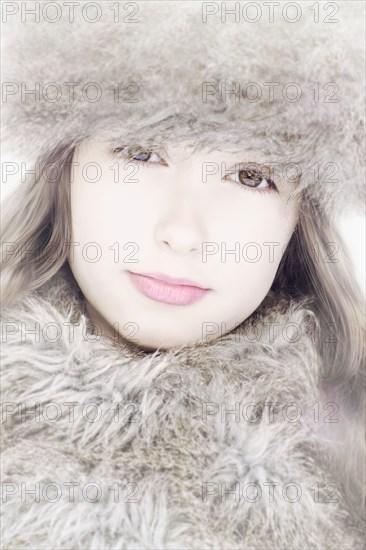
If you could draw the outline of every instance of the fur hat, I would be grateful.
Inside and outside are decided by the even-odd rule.
[[[364,138],[363,110],[365,91],[362,59],[365,6],[363,2],[307,3],[217,2],[175,1],[111,2],[87,2],[83,0],[72,7],[59,3],[9,3],[4,12],[4,70],[3,146],[15,161],[32,163],[59,144],[75,144],[88,137],[99,137],[115,147],[160,148],[171,142],[187,142],[194,148],[216,148],[240,152],[257,149],[289,177],[301,174],[298,191],[306,190],[326,213],[337,207],[359,207],[363,202]]]

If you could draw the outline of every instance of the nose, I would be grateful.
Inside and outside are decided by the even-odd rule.
[[[193,253],[200,253],[202,244],[206,239],[202,220],[197,212],[191,204],[191,206],[187,203],[181,202],[179,206],[171,209],[160,219],[155,232],[155,238],[159,246],[166,250],[170,250],[176,254],[185,255]]]

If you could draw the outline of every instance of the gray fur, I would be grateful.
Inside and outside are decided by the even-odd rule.
[[[307,189],[327,212],[336,207],[362,207],[364,194],[364,113],[365,92],[363,68],[365,6],[363,2],[336,2],[340,10],[331,17],[332,9],[320,6],[320,21],[316,23],[308,3],[302,3],[302,19],[293,23],[284,21],[279,7],[273,23],[268,22],[268,8],[262,6],[263,15],[256,24],[228,17],[224,24],[219,14],[202,23],[202,2],[143,1],[138,3],[139,10],[133,18],[137,23],[125,21],[132,9],[121,10],[120,22],[113,23],[113,2],[103,1],[101,21],[90,23],[81,18],[81,8],[75,11],[75,23],[68,22],[68,11],[64,8],[60,22],[50,23],[42,19],[36,24],[30,16],[23,24],[19,15],[9,17],[4,29],[4,82],[24,83],[31,90],[38,81],[41,87],[50,82],[57,82],[62,88],[61,101],[53,102],[42,99],[36,103],[32,97],[21,103],[21,93],[8,97],[3,110],[3,145],[14,160],[31,162],[60,143],[76,143],[89,137],[99,136],[115,146],[128,145],[159,147],[167,143],[188,141],[195,147],[258,149],[271,161],[282,163],[294,162],[299,164],[302,174],[299,190]],[[226,82],[229,89],[237,82],[242,87],[251,82],[259,83],[263,97],[259,102],[235,101],[231,95],[222,103],[220,94],[208,97],[207,103],[202,102],[202,82]],[[290,82],[296,82],[303,94],[297,102],[284,101],[280,91],[271,102],[265,82],[277,82],[279,91]],[[137,103],[126,103],[127,94],[133,89],[122,90],[118,103],[110,88],[117,80],[122,86],[132,81],[138,84]],[[81,92],[83,84],[97,81],[102,91],[101,99],[95,103],[83,100]],[[64,82],[77,82],[74,100],[70,100]],[[321,99],[315,103],[312,88],[318,81]],[[320,163],[320,178],[314,174],[314,163]]]

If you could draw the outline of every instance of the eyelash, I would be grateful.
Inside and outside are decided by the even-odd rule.
[[[252,175],[260,177],[262,181],[264,180],[268,182],[268,187],[262,188],[246,185],[242,183],[228,179],[226,174],[223,179],[238,186],[242,189],[251,191],[253,190],[257,193],[269,193],[274,192],[278,193],[278,189],[274,181],[269,178],[265,178],[262,171],[257,169],[252,166],[248,168],[244,165],[234,172],[230,172],[229,175],[238,174],[244,171],[248,173],[250,179]],[[135,159],[129,151],[125,152],[126,147],[118,147],[113,149],[113,154],[124,157],[129,161],[139,163],[143,167],[151,166],[155,164],[159,166],[162,163],[158,162],[150,163],[146,160]],[[137,151],[134,156],[145,153],[144,151]],[[155,154],[161,154],[148,151],[146,154],[150,155]],[[163,165],[167,166],[167,162]]]

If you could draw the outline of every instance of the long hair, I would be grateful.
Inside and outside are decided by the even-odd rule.
[[[352,275],[352,263],[341,237],[329,218],[322,212],[317,204],[305,193],[302,197],[299,207],[299,222],[281,261],[272,287],[274,291],[284,292],[293,299],[307,297],[307,302],[319,321],[319,333],[317,337],[317,345],[320,364],[320,387],[329,400],[337,405],[342,416],[342,425],[336,426],[337,436],[342,442],[342,446],[330,460],[329,467],[343,489],[344,496],[353,513],[365,520],[366,496],[364,471],[365,457],[365,386],[366,382],[364,369],[366,356],[364,307],[365,299],[360,288]]]
[[[2,221],[1,298],[2,308],[6,307],[22,296],[26,295],[44,284],[60,269],[67,259],[67,245],[71,237],[70,188],[71,165],[75,147],[65,145],[53,150],[51,154],[38,158],[36,173],[2,202]]]
[[[362,306],[364,298],[349,268],[351,263],[341,238],[329,219],[305,191],[300,199],[298,224],[283,256],[272,286],[273,291],[282,291],[295,300],[305,296],[320,323],[320,333],[318,341],[318,353],[321,366],[321,388],[345,407],[347,418],[351,424],[349,433],[344,435],[344,451],[335,467],[343,484],[348,502],[355,513],[362,515],[365,502],[365,490],[360,474],[363,470],[363,453],[364,375],[365,343],[363,337],[365,325]],[[17,299],[30,293],[43,285],[67,262],[68,249],[67,245],[71,240],[71,222],[70,191],[71,167],[75,146],[62,145],[40,158],[38,174],[31,177],[28,182],[21,185],[3,202],[1,278],[2,308],[10,307]],[[332,330],[336,338],[326,338]]]

